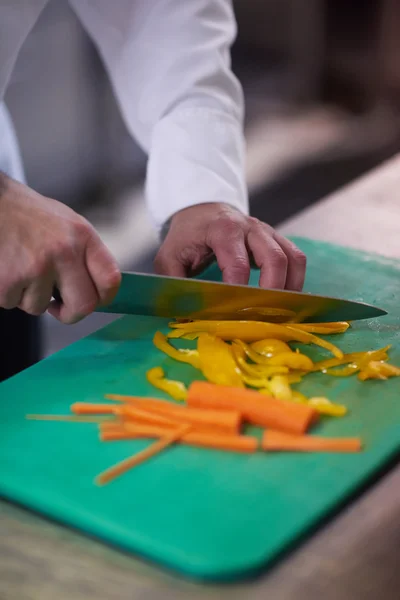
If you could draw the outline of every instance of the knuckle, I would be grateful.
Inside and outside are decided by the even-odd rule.
[[[214,223],[214,227],[217,228],[218,232],[229,238],[230,237],[236,237],[242,230],[241,224],[234,218],[230,215],[221,215]]]
[[[46,256],[36,256],[26,268],[25,273],[26,278],[30,281],[39,279],[43,277],[46,273],[48,269],[48,261]]]
[[[78,217],[73,224],[73,230],[75,235],[78,239],[82,239],[86,240],[89,236],[90,237],[94,234],[94,230],[91,224],[87,220],[82,217]]]
[[[301,268],[305,269],[307,264],[307,258],[305,254],[299,249],[296,246],[293,250],[292,254],[292,258],[296,265],[300,268]]]
[[[283,251],[283,250],[279,248],[280,249],[277,248],[272,252],[269,258],[269,262],[274,266],[281,269],[286,268],[288,264],[288,260],[286,255]]]
[[[232,269],[239,272],[245,273],[250,271],[250,267],[248,259],[245,257],[238,256],[233,259],[231,266],[231,270]]]
[[[265,224],[261,222],[258,218],[250,216],[247,219],[249,224],[251,228],[257,228],[262,226],[265,225]]]
[[[73,237],[65,236],[53,242],[52,250],[52,254],[56,260],[69,261],[74,259],[76,255],[77,251],[77,244]]]
[[[113,269],[108,272],[104,277],[104,287],[108,290],[112,290],[119,287],[121,282],[121,272],[117,269]]]

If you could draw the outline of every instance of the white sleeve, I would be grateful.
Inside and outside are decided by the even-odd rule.
[[[247,213],[248,207],[244,163],[243,106],[242,90],[230,67],[230,46],[236,34],[236,24],[230,0],[82,0],[70,0],[78,16],[98,47],[108,71],[128,129],[149,155],[146,189],[149,208],[156,224],[159,228],[177,211],[189,206],[209,202],[226,202]]]

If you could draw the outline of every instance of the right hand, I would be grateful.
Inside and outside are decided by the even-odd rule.
[[[62,203],[45,197],[0,173],[0,307],[7,309],[18,308],[32,315],[39,315],[47,311],[63,323],[75,323],[89,314],[99,305],[111,302],[119,287],[121,275],[116,262],[92,226],[82,217]],[[54,285],[59,289],[64,303],[60,304],[51,299]]]

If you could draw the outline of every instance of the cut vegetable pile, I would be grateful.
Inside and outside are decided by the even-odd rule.
[[[279,324],[249,321],[192,321],[171,323],[171,330],[167,336],[158,331],[154,337],[154,344],[162,352],[174,360],[189,364],[200,372],[206,381],[194,381],[188,388],[181,382],[168,379],[160,366],[156,366],[146,373],[148,383],[182,403],[178,404],[166,400],[111,394],[104,397],[113,403],[94,404],[82,402],[71,405],[72,415],[29,415],[30,419],[98,422],[100,439],[105,442],[144,438],[156,440],[147,448],[112,467],[97,477],[97,483],[103,485],[176,443],[234,452],[279,451],[302,452],[359,452],[363,446],[359,437],[345,438],[325,438],[308,434],[309,430],[322,416],[343,417],[348,410],[344,405],[336,404],[324,397],[308,398],[291,387],[309,374],[318,372],[337,377],[346,377],[356,374],[360,381],[371,379],[383,380],[400,374],[400,368],[387,363],[389,347],[376,350],[346,354],[330,342],[317,336],[344,333],[349,327],[349,323],[297,324]],[[332,357],[315,363],[305,354],[290,347],[289,342],[316,345],[332,353]],[[169,341],[175,338],[197,340],[197,349],[178,349]],[[244,428],[246,424],[262,427],[261,438],[246,434]]]

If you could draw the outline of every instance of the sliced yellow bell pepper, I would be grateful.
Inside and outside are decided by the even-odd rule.
[[[156,367],[151,369],[146,373],[146,377],[149,383],[155,387],[167,393],[172,397],[177,400],[185,400],[187,396],[187,390],[184,384],[180,381],[170,380],[166,378],[163,369],[160,367]]]
[[[334,322],[332,323],[298,323],[294,326],[297,328],[307,332],[316,334],[329,335],[342,333],[346,332],[350,325],[348,322]]]
[[[389,364],[381,361],[380,365],[380,369],[381,373],[387,377],[393,377],[400,376],[400,368],[394,365]]]
[[[288,374],[288,380],[290,384],[300,383],[302,380],[303,376],[307,374],[301,371],[293,371]]]
[[[316,362],[313,368],[314,371],[326,371],[329,369],[342,365],[352,363],[356,364],[365,359],[367,363],[370,360],[386,360],[388,357],[387,352],[391,347],[390,345],[380,349],[364,352],[359,352],[344,354],[342,358],[334,358]],[[349,373],[350,374],[354,373],[354,370]]]
[[[307,371],[312,371],[313,367],[313,363],[309,357],[303,354],[299,353],[289,352],[291,353],[281,353],[275,356],[270,358],[268,364],[272,366],[273,365],[285,366],[292,370]]]
[[[169,331],[166,337],[169,339],[177,339],[194,340],[198,339],[199,335],[200,335],[201,331],[193,332],[186,332],[183,330],[178,329],[174,329],[170,331]]]
[[[177,349],[170,345],[165,335],[158,331],[154,336],[153,341],[154,345],[161,351],[170,357],[177,361],[186,363],[190,364],[195,368],[199,369],[200,365],[199,354],[197,350],[185,349]]]
[[[387,378],[381,371],[381,363],[377,361],[371,361],[364,365],[359,374],[358,378],[362,381],[369,379],[373,379],[386,380]]]
[[[312,406],[316,410],[321,414],[338,417],[344,416],[347,412],[346,406],[340,404],[336,404],[332,402],[328,399],[324,397],[313,397],[308,400],[308,405]]]
[[[233,355],[241,372],[255,379],[263,379],[265,380],[276,374],[288,373],[289,369],[285,366],[275,365],[271,366],[268,364],[251,364],[246,362],[245,357],[245,351],[240,343],[233,342],[231,347],[232,349]]]
[[[282,325],[256,321],[207,321],[193,321],[189,323],[171,323],[170,327],[174,329],[178,329],[187,333],[191,333],[197,331],[207,332],[212,334],[225,340],[233,340],[238,338],[248,342],[252,342],[264,339],[268,337],[272,337],[286,342],[293,341],[301,342],[307,344],[314,344],[330,351],[338,358],[343,358],[343,352],[331,343],[316,336],[290,325]]]
[[[356,363],[351,363],[345,367],[325,370],[323,372],[329,375],[337,377],[347,377],[352,375],[358,372],[360,368]]]
[[[303,394],[297,390],[292,390],[292,401],[303,404],[308,404],[308,398]]]
[[[338,417],[342,417],[347,413],[347,409],[345,405],[336,404],[332,402],[328,399],[324,397],[313,397],[309,399],[303,394],[296,390],[292,390],[292,401],[312,406],[315,410],[321,414],[326,415]]]
[[[197,348],[199,353],[200,367],[201,371],[208,381],[216,384],[229,386],[244,387],[240,371],[234,358],[231,347],[219,338],[205,333],[199,335]]]
[[[254,342],[250,345],[250,349],[258,354],[264,357],[269,358],[283,352],[290,352],[292,351],[289,345],[281,340],[271,339],[265,339]],[[259,361],[252,358],[254,357],[249,356],[255,363]]]
[[[277,375],[272,377],[267,386],[266,386],[272,396],[281,400],[292,400],[292,391],[288,379],[285,375]]]

